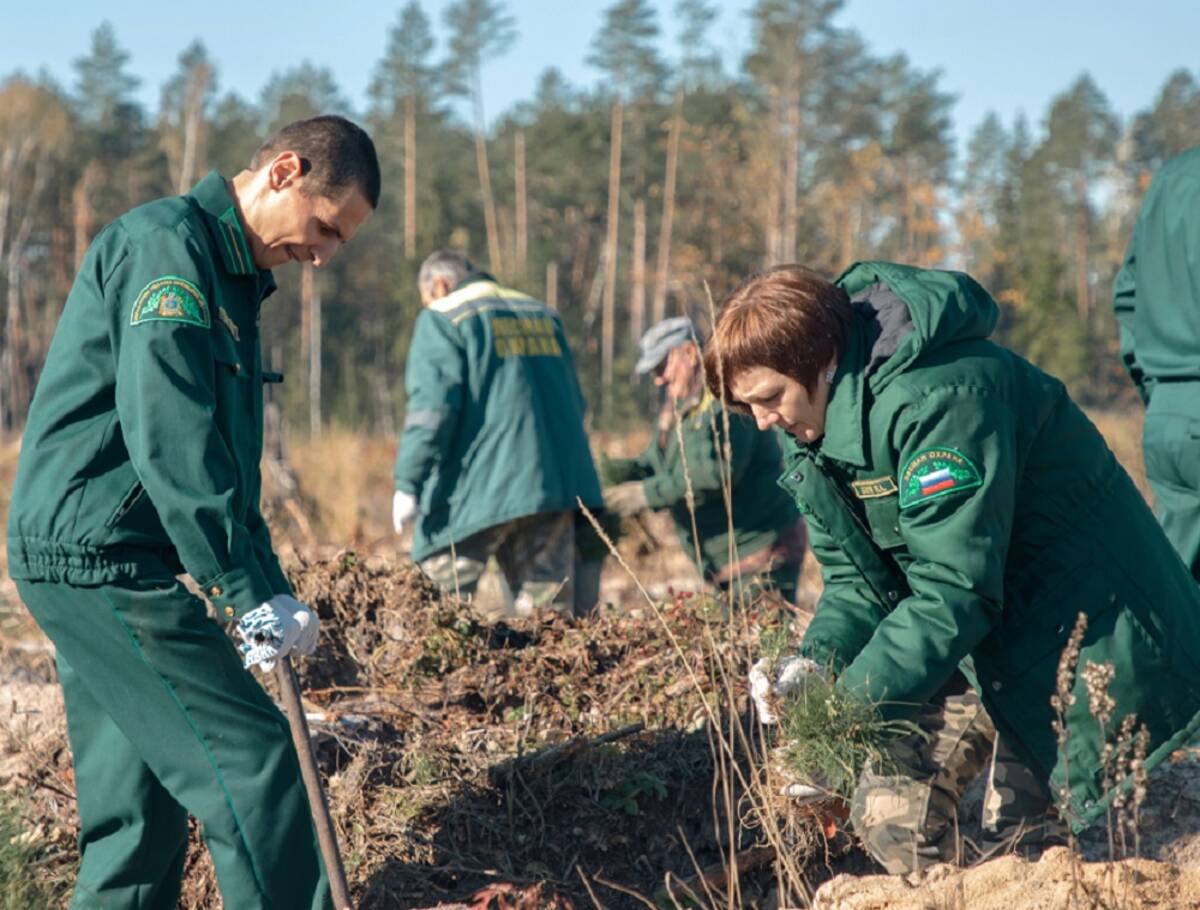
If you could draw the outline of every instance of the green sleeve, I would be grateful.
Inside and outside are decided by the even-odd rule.
[[[407,362],[405,379],[407,396],[406,416],[394,471],[395,489],[418,496],[443,453],[449,449],[463,401],[463,388],[466,381],[466,356],[456,330],[449,320],[440,314],[427,309],[417,317]]]
[[[154,319],[131,325],[134,307],[144,288],[162,277],[183,278],[211,300],[209,282],[198,266],[205,256],[194,238],[163,230],[161,240],[142,239],[136,244],[126,242],[126,252],[105,282],[105,294],[116,311],[114,341],[117,356],[116,405],[124,441],[132,463],[184,567],[204,591],[221,590],[220,598],[238,617],[269,599],[275,591],[262,570],[249,528],[235,520],[238,477],[235,459],[215,422],[217,379],[210,328],[179,320]]]
[[[885,615],[877,599],[857,568],[835,544],[825,529],[810,514],[805,516],[809,545],[821,568],[823,588],[815,613],[806,630],[799,652],[824,667],[830,667],[834,673],[840,673],[864,647]]]
[[[260,505],[261,493],[261,473],[256,478],[250,501],[250,507],[247,517],[247,528],[250,533],[258,563],[274,593],[292,595],[293,590],[279,563],[273,547],[269,528],[261,513]]]
[[[719,409],[714,408],[695,418],[685,419],[683,429],[683,457],[668,471],[659,472],[645,482],[647,501],[652,508],[668,507],[685,500],[689,479],[697,507],[716,501],[723,501],[724,497],[721,455],[718,446],[718,439],[725,440],[723,423]],[[758,431],[752,427],[747,435],[744,421],[731,414],[730,424],[732,487],[736,486],[751,460],[755,441],[752,434]],[[716,419],[716,436],[711,424]]]
[[[899,409],[893,432],[893,444],[899,455],[900,531],[912,560],[905,572],[911,594],[882,619],[869,639],[838,680],[841,685],[881,704],[885,716],[907,716],[930,699],[964,659],[1000,620],[1003,594],[1003,574],[1012,527],[1017,473],[1014,415],[1011,405],[987,391],[961,386],[913,396],[916,403]],[[906,495],[906,485],[921,473],[907,470],[916,458],[940,450],[951,450],[974,469],[974,479],[958,480],[953,488],[931,494]]]
[[[1119,342],[1121,358],[1143,401],[1147,401],[1144,372],[1137,358],[1134,325],[1135,321],[1137,272],[1136,249],[1139,229],[1136,225],[1122,265],[1114,281],[1113,307],[1119,326]]]

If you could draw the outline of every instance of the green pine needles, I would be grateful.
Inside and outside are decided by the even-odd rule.
[[[788,696],[780,706],[781,757],[784,768],[801,782],[828,790],[830,794],[849,800],[864,769],[869,765],[877,773],[885,774],[895,764],[888,747],[901,737],[925,734],[911,721],[886,720],[875,705],[842,691],[824,677],[812,675],[795,695]]]

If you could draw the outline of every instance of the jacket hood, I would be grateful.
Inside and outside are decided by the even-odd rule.
[[[879,390],[923,354],[958,342],[988,338],[995,328],[999,314],[996,302],[974,279],[964,273],[925,269],[885,262],[860,262],[851,266],[835,282],[848,292],[858,316],[868,327],[866,375],[872,390]]]

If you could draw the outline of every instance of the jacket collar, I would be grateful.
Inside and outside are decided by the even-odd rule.
[[[230,193],[226,180],[216,171],[211,171],[192,189],[190,195],[211,218],[211,226],[217,238],[223,265],[229,274],[252,276],[264,271],[269,278],[270,271],[256,268],[235,203]]]
[[[846,348],[839,362],[831,387],[825,418],[825,433],[817,448],[826,457],[859,467],[866,467],[864,432],[866,341],[865,333],[859,320],[854,319]]]

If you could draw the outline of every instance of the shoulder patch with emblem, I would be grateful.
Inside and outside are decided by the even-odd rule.
[[[133,326],[152,321],[172,321],[195,325],[206,328],[212,326],[209,310],[203,294],[192,282],[177,276],[164,276],[149,283],[139,294],[133,308],[129,325]]]
[[[900,508],[905,508],[944,495],[980,486],[982,482],[981,472],[972,461],[956,449],[945,447],[923,449],[907,461],[901,471],[900,490]]]

